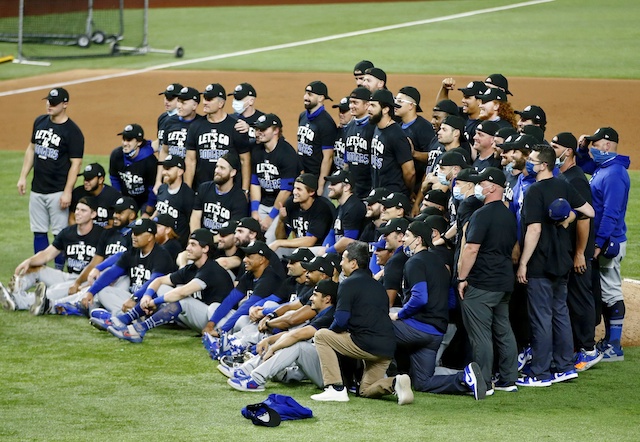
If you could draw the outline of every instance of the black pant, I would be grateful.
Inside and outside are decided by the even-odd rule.
[[[577,274],[572,270],[569,275],[568,286],[567,307],[568,305],[573,334],[574,350],[578,351],[582,348],[589,350],[593,350],[595,343],[595,329],[596,317],[595,302],[592,287],[592,268],[591,261],[587,261],[586,266],[586,271],[582,274]]]

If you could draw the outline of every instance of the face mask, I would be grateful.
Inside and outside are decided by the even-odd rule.
[[[442,172],[438,172],[437,176],[440,183],[441,184],[447,186],[451,184],[452,183],[448,180],[447,179],[447,174]]]
[[[240,114],[245,110],[245,104],[243,101],[234,99],[232,103],[232,107],[235,113]]]
[[[538,172],[534,171],[534,169],[536,165],[533,163],[529,161],[526,161],[526,170],[529,176],[535,177],[536,176]]]
[[[411,249],[410,247],[417,239],[416,237],[412,242],[406,245],[404,245],[402,249],[404,254],[408,257],[410,257],[414,255],[414,253]]]
[[[474,194],[476,198],[480,201],[484,201],[486,197],[487,196],[483,194],[483,188],[480,184],[476,184],[474,187]]]
[[[508,174],[512,174],[512,173],[514,169],[515,162],[509,162],[505,167],[505,172]]]
[[[567,149],[559,156],[561,157],[556,158],[555,166],[559,168],[563,166],[566,160],[566,155],[565,155],[568,149]],[[563,157],[564,155],[564,159]]]
[[[595,163],[599,165],[603,163],[616,156],[617,154],[613,152],[603,152],[591,146],[590,151]]]
[[[127,153],[125,153],[125,155],[128,159],[132,159],[136,156],[138,149],[139,148],[136,148]]]
[[[459,187],[457,187],[457,186],[453,188],[453,192],[452,192],[454,199],[460,201],[464,200],[465,196],[461,191]]]

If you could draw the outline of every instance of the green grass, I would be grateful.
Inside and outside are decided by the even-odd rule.
[[[484,75],[497,69],[510,76],[613,78],[638,78],[640,74],[640,31],[634,20],[640,13],[640,4],[633,0],[606,2],[598,0],[559,0],[550,3],[333,41],[306,46],[189,65],[182,69],[310,71],[350,71],[357,60],[368,58],[391,73],[415,73]],[[445,16],[457,13],[516,3],[508,0],[460,0],[456,1],[403,2],[367,4],[229,7],[207,8],[155,9],[150,10],[149,41],[152,47],[170,49],[180,44],[186,51],[186,60],[412,21]],[[63,71],[76,68],[142,68],[176,60],[169,55],[150,54],[143,56],[112,57],[80,60],[61,60],[46,68],[5,64],[0,67],[0,79],[5,79]],[[15,53],[15,44],[0,44],[0,53]],[[167,32],[167,23],[173,23],[178,32]]]
[[[640,377],[640,348],[627,348],[624,363],[600,364],[568,384],[558,384],[548,389],[522,389],[517,393],[498,393],[484,401],[476,402],[469,397],[418,393],[414,405],[398,407],[392,396],[383,401],[354,398],[347,404],[316,403],[308,397],[318,391],[310,384],[291,386],[272,383],[264,393],[240,393],[229,387],[192,332],[164,329],[153,330],[140,346],[120,341],[89,326],[85,318],[33,317],[25,312],[11,313],[0,311],[0,347],[4,380],[0,388],[0,440],[207,440],[387,440],[392,433],[394,440],[499,440],[592,441],[609,440],[634,441],[640,416],[633,379]],[[243,406],[261,401],[274,392],[289,395],[314,411],[314,418],[306,421],[286,422],[274,429],[253,426],[239,414]]]

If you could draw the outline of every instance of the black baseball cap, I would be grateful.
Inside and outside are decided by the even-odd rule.
[[[197,89],[190,87],[186,87],[186,86],[182,88],[177,96],[179,100],[193,100],[197,102],[198,104],[200,101],[200,93]]]
[[[230,234],[234,234],[239,221],[235,220],[230,220],[232,221],[225,222],[218,230],[218,234],[221,236],[226,236]]]
[[[332,276],[334,272],[334,267],[332,263],[326,258],[321,256],[315,256],[308,262],[300,262],[303,268],[308,271],[314,271],[318,270],[328,276]]]
[[[456,181],[462,181],[467,182],[474,183],[473,178],[479,173],[473,168],[469,168],[467,169],[463,169],[458,173],[456,177]]]
[[[385,89],[375,90],[371,96],[370,101],[378,101],[381,105],[385,104],[391,107],[395,107],[395,100],[393,95],[390,90]]]
[[[439,215],[430,215],[426,217],[424,222],[430,227],[438,231],[441,235],[445,233],[449,228],[449,223],[443,216]]]
[[[378,230],[381,234],[386,235],[393,232],[405,232],[410,222],[405,218],[394,218],[389,221],[383,226],[379,227]]]
[[[169,85],[168,85],[165,90],[159,93],[158,95],[165,95],[166,98],[171,99],[175,98],[179,95],[180,91],[183,87],[184,86],[179,83],[173,83]]]
[[[157,231],[157,227],[155,222],[148,218],[140,218],[135,221],[132,225],[131,229],[132,229],[133,234],[138,235],[144,233],[151,233],[155,235]]]
[[[213,83],[207,85],[202,93],[203,97],[208,100],[210,100],[214,98],[219,97],[225,100],[227,95],[225,89],[221,84],[217,83]]]
[[[341,113],[345,113],[345,112],[349,111],[349,97],[345,97],[341,98],[338,104],[336,104],[332,105],[332,108],[338,108]]]
[[[479,183],[484,181],[488,181],[498,185],[505,188],[506,178],[503,170],[493,167],[487,167],[478,174],[472,177],[471,178],[473,183]]]
[[[412,221],[408,226],[406,230],[410,232],[417,237],[422,238],[423,244],[429,247],[433,247],[431,238],[432,232],[432,227],[423,222],[417,221]]]
[[[349,97],[358,99],[366,101],[370,101],[371,97],[371,92],[367,89],[363,87],[356,87],[351,93]]]
[[[154,220],[158,225],[162,225],[166,227],[169,227],[175,230],[177,227],[177,222],[175,218],[174,218],[170,215],[166,213],[162,213],[157,215]]]
[[[132,197],[125,196],[118,198],[113,206],[114,212],[118,213],[123,211],[129,209],[137,213],[138,209],[137,203]]]
[[[473,81],[469,83],[465,88],[458,88],[458,90],[462,92],[464,96],[476,96],[483,93],[487,90],[487,86],[483,82],[479,81]]]
[[[514,113],[518,114],[524,120],[531,120],[539,124],[546,124],[547,120],[546,119],[546,114],[542,108],[536,105],[530,105],[526,107],[521,111],[515,110]]]
[[[83,176],[86,180],[90,180],[96,177],[105,177],[105,170],[101,164],[97,163],[91,163],[84,168],[83,172],[79,173],[78,176]]]
[[[254,232],[260,233],[261,232],[261,228],[258,220],[255,219],[251,217],[244,217],[239,220],[239,221],[236,227],[243,227],[248,229]]]
[[[318,188],[318,177],[310,173],[303,173],[296,178],[295,181],[303,184],[309,188],[313,190],[317,190]]]
[[[462,168],[467,168],[471,167],[467,162],[464,156],[458,152],[451,151],[447,151],[440,157],[439,164],[443,166],[458,166]]]
[[[252,241],[249,245],[245,247],[240,247],[245,253],[246,255],[257,254],[264,256],[268,256],[270,248],[262,241],[256,240],[257,241]]]
[[[180,157],[169,154],[165,159],[165,160],[159,163],[162,166],[166,169],[173,167],[179,167],[179,168],[184,170],[185,168],[184,160]]]
[[[610,127],[602,127],[597,129],[595,133],[591,136],[587,136],[586,139],[592,142],[597,141],[603,139],[609,140],[617,143],[619,139],[617,131]]]
[[[384,197],[388,196],[390,192],[385,188],[383,187],[379,187],[371,190],[368,195],[364,200],[366,203],[370,205],[375,203],[379,203]]]
[[[135,140],[142,141],[144,138],[144,131],[142,127],[138,124],[132,123],[134,124],[129,124],[124,128],[122,132],[121,132],[116,135],[120,135],[124,138],[130,140],[137,139]]]
[[[270,127],[282,127],[282,122],[280,118],[276,115],[272,113],[262,115],[254,122],[253,126],[260,130],[264,130]]]
[[[480,99],[484,103],[488,103],[486,102],[492,101],[507,102],[507,97],[506,92],[498,88],[488,88],[484,93],[476,95],[476,98]]]
[[[341,169],[335,172],[331,175],[326,177],[324,180],[332,184],[341,183],[353,184],[353,179],[351,171]]]
[[[544,143],[544,131],[540,126],[532,125],[525,125],[522,129],[521,133],[533,136],[539,143]]]
[[[330,279],[324,279],[319,281],[317,285],[315,286],[314,291],[322,294],[331,296],[335,300],[337,295],[338,283]]]
[[[424,199],[432,203],[447,208],[449,198],[446,193],[439,189],[431,189],[425,194]]]
[[[93,211],[97,211],[98,207],[97,203],[96,198],[89,196],[84,196],[79,199],[77,204],[81,204],[81,203],[86,205]]]
[[[536,144],[539,144],[538,140],[534,136],[526,134],[522,134],[510,143],[513,144],[513,149],[530,151]]]
[[[287,255],[283,255],[283,258],[291,262],[304,262],[306,263],[311,261],[315,256],[311,250],[307,248],[296,248],[291,254]]]
[[[193,231],[189,237],[191,239],[193,239],[198,242],[201,247],[210,246],[208,247],[213,248],[215,244],[214,241],[214,236],[211,231],[205,228],[200,228]]]
[[[500,74],[492,74],[485,79],[485,83],[493,85],[507,93],[509,95],[513,95],[508,89],[508,80],[504,75]]]
[[[365,74],[370,75],[386,83],[387,79],[387,77],[386,72],[381,69],[376,67],[372,67],[365,70]]]
[[[449,115],[442,120],[442,124],[445,124],[452,127],[453,128],[459,130],[461,133],[464,132],[465,126],[465,120],[461,117],[457,115]]]
[[[568,132],[562,132],[553,137],[552,142],[561,146],[572,149],[573,151],[577,151],[577,139],[572,133]]]
[[[319,95],[323,95],[327,100],[334,101],[329,97],[328,93],[328,89],[326,85],[326,84],[321,81],[313,81],[307,85],[305,89],[305,91],[313,93]]]
[[[411,204],[408,197],[402,193],[394,192],[383,198],[380,202],[385,208],[396,207],[402,208],[406,211],[411,208]]]
[[[420,106],[420,101],[421,97],[420,93],[415,87],[409,86],[405,86],[400,89],[399,92],[400,93],[408,96],[414,100],[416,104],[416,111],[418,112],[422,112],[422,108]]]
[[[433,111],[440,112],[444,112],[450,115],[459,116],[459,108],[457,104],[451,100],[445,99],[440,101],[434,106]]]
[[[512,135],[516,135],[517,133],[516,129],[510,126],[506,126],[501,128],[500,128],[496,131],[495,136],[498,137],[502,138],[504,140],[510,136]]]
[[[355,76],[359,76],[364,75],[365,71],[370,68],[374,67],[374,65],[371,61],[367,60],[362,60],[356,64],[353,70],[354,77]]]
[[[219,158],[224,160],[229,164],[232,169],[239,170],[241,166],[241,162],[238,154],[231,150],[225,154],[221,157]]]
[[[502,149],[503,152],[507,152],[511,150],[515,150],[516,149],[514,141],[520,136],[519,132],[514,134],[510,135],[505,138],[504,139],[503,143],[497,143],[496,146]]]
[[[55,88],[50,90],[47,96],[42,99],[44,100],[48,100],[51,105],[55,106],[63,102],[69,102],[69,94],[66,89],[59,87],[61,88]]]
[[[251,84],[247,83],[241,83],[234,88],[234,92],[226,95],[228,96],[232,96],[237,100],[241,100],[248,96],[257,97],[257,94],[255,89]]]
[[[499,128],[499,126],[496,122],[490,121],[482,121],[481,123],[477,125],[476,130],[482,132],[491,136],[495,136],[495,135]]]

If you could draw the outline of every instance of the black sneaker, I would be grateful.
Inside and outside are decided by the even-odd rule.
[[[498,391],[513,392],[517,392],[518,390],[517,386],[516,386],[515,382],[508,382],[499,380],[499,381],[494,384],[494,389]]]

